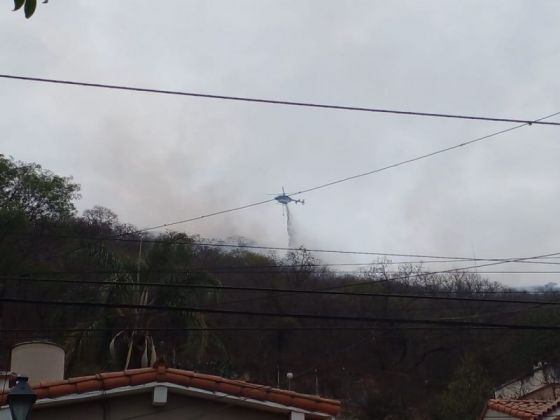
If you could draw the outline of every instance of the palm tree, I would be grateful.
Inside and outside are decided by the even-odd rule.
[[[102,298],[104,302],[123,303],[138,305],[199,306],[217,302],[218,296],[215,290],[198,288],[194,289],[185,288],[155,287],[146,283],[160,283],[168,285],[219,285],[218,281],[204,272],[194,272],[190,267],[193,254],[193,240],[183,233],[168,233],[157,237],[157,242],[139,243],[137,256],[121,255],[114,249],[101,242],[88,244],[88,253],[103,269],[112,272],[104,279],[112,284],[100,289],[97,299]],[[108,341],[109,352],[113,369],[124,369],[151,366],[156,360],[157,354],[161,352],[158,346],[162,343],[166,358],[177,366],[177,355],[196,361],[200,360],[209,345],[209,336],[206,331],[188,332],[189,328],[203,329],[207,327],[206,317],[200,313],[174,311],[170,312],[123,308],[105,311],[94,322],[88,322],[88,328],[92,331],[101,326],[112,328],[114,332]],[[72,341],[73,359],[81,352],[89,335],[87,330],[76,334]],[[154,328],[186,328],[186,334],[178,333],[170,335],[154,332]]]

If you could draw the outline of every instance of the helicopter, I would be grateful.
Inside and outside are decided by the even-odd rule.
[[[274,199],[279,203],[285,205],[287,205],[292,202],[298,204],[296,203],[300,203],[304,206],[305,202],[302,198],[301,200],[293,199],[288,195],[285,192],[284,187],[282,187],[282,194],[277,195]]]

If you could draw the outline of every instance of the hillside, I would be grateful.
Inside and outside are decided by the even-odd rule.
[[[58,177],[35,164],[25,164],[1,156],[0,267],[0,369],[8,368],[11,345],[31,339],[50,339],[66,347],[68,377],[105,370],[141,367],[163,357],[170,366],[247,379],[259,383],[287,388],[286,372],[293,372],[292,389],[344,399],[348,418],[435,419],[468,419],[477,413],[496,385],[527,372],[536,362],[559,362],[557,331],[539,327],[558,325],[560,315],[556,305],[546,304],[559,298],[553,290],[515,291],[487,280],[472,271],[425,272],[421,264],[395,264],[390,260],[373,260],[369,269],[351,273],[322,263],[319,255],[302,248],[287,252],[261,249],[244,239],[219,241],[175,232],[147,233],[123,222],[110,210],[99,206],[78,215],[74,206],[80,187],[70,179]]]

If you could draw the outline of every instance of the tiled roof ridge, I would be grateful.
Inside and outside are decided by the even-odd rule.
[[[539,420],[560,406],[560,399],[554,400],[526,400],[504,399],[490,399],[488,402],[487,408],[493,409],[525,420]]]
[[[178,369],[168,368],[161,364],[155,367],[135,369],[116,372],[106,372],[92,375],[49,382],[43,382],[33,386],[38,399],[63,397],[67,395],[114,389],[119,387],[140,385],[152,382],[167,382],[183,386],[197,388],[213,392],[218,392],[233,396],[263,401],[267,401],[308,411],[313,411],[328,414],[334,416],[340,412],[341,405],[340,401],[324,398],[242,381],[229,379],[213,375]],[[6,404],[7,392],[0,393],[0,405]]]
[[[304,396],[310,399],[318,401],[326,401],[334,403],[340,403],[338,400],[330,399],[322,397],[315,395],[299,393],[294,391],[286,390],[281,389],[270,386],[257,384],[245,381],[233,379],[230,379],[218,376],[207,374],[192,372],[195,376],[210,378],[212,378],[218,381],[226,381],[231,383],[235,383],[245,387],[263,390],[267,390],[271,392],[280,392],[284,394],[288,394],[296,396]],[[166,370],[171,371],[184,372],[186,371],[179,369],[169,368]]]

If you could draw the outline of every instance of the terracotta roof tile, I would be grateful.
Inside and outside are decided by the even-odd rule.
[[[560,407],[560,399],[554,401],[546,400],[512,400],[490,399],[486,408],[491,409],[525,420],[538,420],[543,418],[554,410]]]
[[[41,383],[33,387],[38,399],[47,398],[55,398],[75,394],[112,389],[127,386],[141,385],[152,382],[167,382],[182,386],[198,388],[212,392],[219,392],[233,396],[272,402],[305,410],[318,412],[334,416],[340,413],[341,405],[340,401],[263,386],[241,381],[228,379],[212,375],[201,374],[190,371],[168,368],[162,365],[152,368],[136,369],[119,372],[110,372],[58,381]],[[6,404],[7,392],[0,394],[0,405]]]

